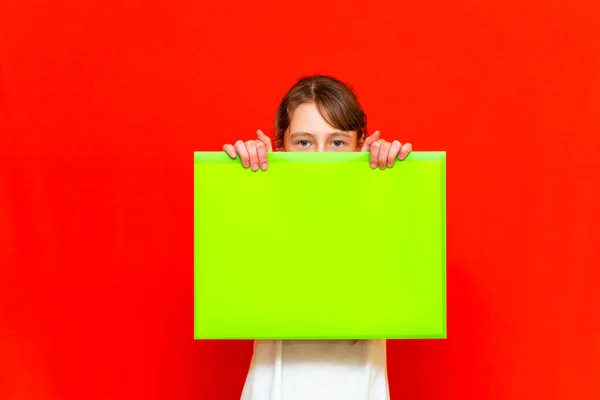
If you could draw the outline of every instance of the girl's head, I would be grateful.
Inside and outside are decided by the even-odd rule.
[[[366,125],[366,115],[355,95],[349,87],[338,80],[331,77],[318,75],[300,79],[285,95],[276,113],[275,124],[275,143],[278,151],[311,151],[315,152],[332,151],[354,151],[361,146],[364,140]]]

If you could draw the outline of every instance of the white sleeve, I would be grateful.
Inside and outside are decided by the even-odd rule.
[[[389,387],[387,373],[387,365],[386,340],[369,340],[366,353],[367,367],[369,370],[369,386],[368,400],[390,400]]]
[[[241,396],[241,400],[282,400],[281,382],[282,368],[282,341],[278,340],[263,340],[254,342],[254,352],[244,387]]]

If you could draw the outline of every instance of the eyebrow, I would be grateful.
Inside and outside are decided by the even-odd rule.
[[[336,132],[329,133],[328,136],[343,136],[347,138],[352,138],[352,136],[350,133],[341,131],[334,131]],[[312,134],[307,132],[299,131],[291,134],[291,139],[302,136],[309,136],[313,137],[316,136]]]

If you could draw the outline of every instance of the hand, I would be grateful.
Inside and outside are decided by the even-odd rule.
[[[250,140],[245,142],[239,139],[234,145],[224,144],[223,149],[233,160],[239,155],[243,166],[246,168],[250,167],[255,173],[259,168],[264,171],[268,168],[267,152],[272,152],[273,150],[270,138],[260,130],[257,130],[257,140]]]
[[[396,157],[400,160],[404,160],[412,150],[412,143],[401,144],[397,139],[390,143],[380,138],[380,132],[376,131],[366,139],[361,149],[362,152],[370,151],[370,166],[374,169],[378,167],[383,170],[387,167],[391,167],[395,164]]]

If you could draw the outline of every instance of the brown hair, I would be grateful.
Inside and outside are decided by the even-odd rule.
[[[289,127],[292,115],[298,106],[307,103],[314,103],[322,116],[331,126],[344,131],[357,131],[357,137],[359,141],[365,134],[367,118],[365,113],[356,96],[348,85],[330,76],[315,75],[302,78],[286,93],[277,110],[275,120],[275,143],[277,148],[282,148],[284,133]]]

